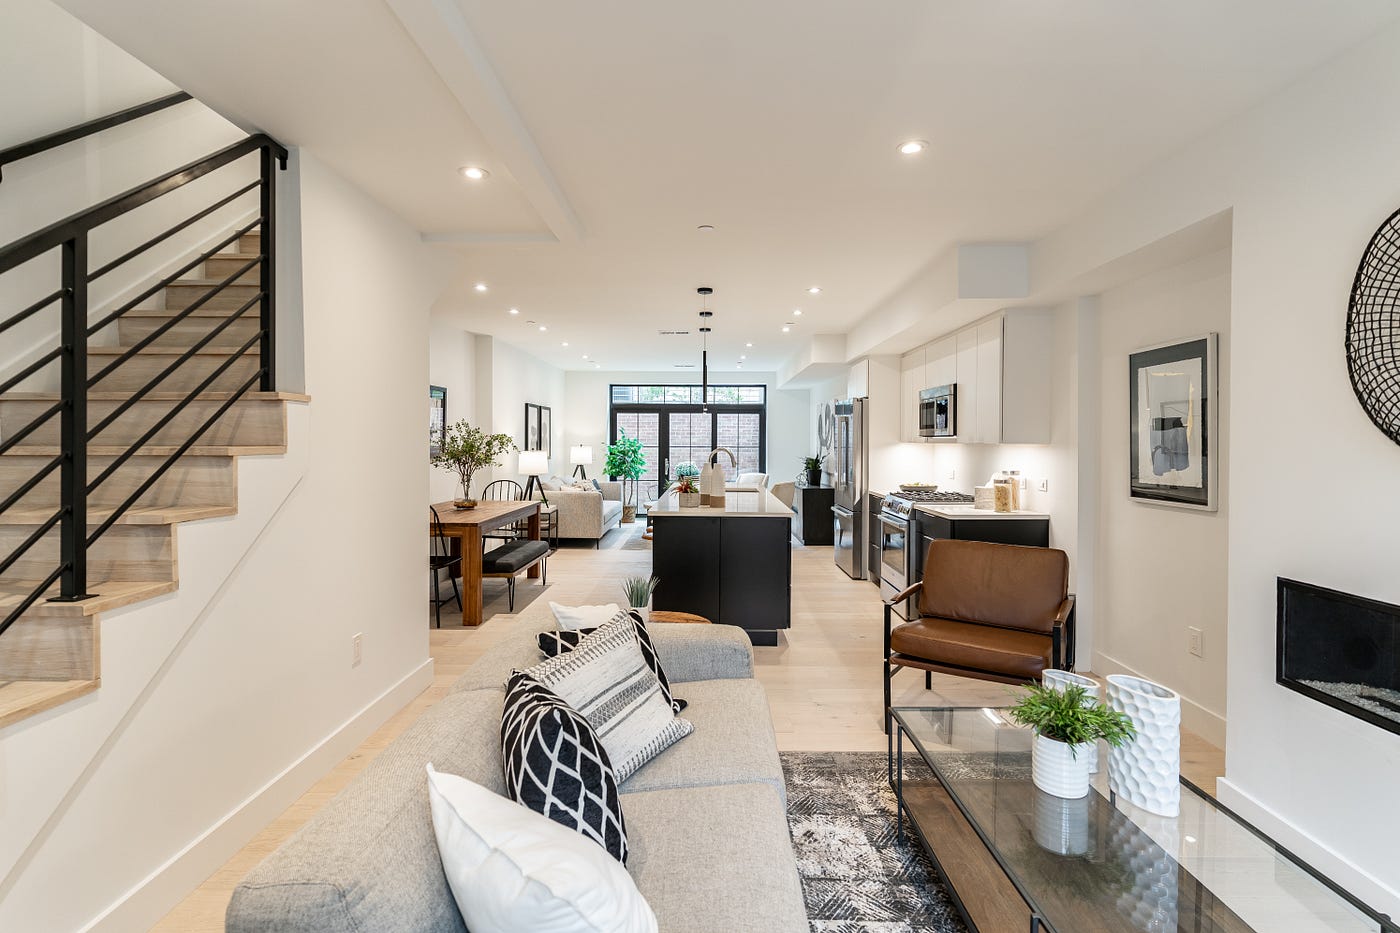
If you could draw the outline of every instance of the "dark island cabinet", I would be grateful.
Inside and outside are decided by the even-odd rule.
[[[833,487],[796,486],[794,504],[797,516],[795,533],[803,546],[830,546],[834,544],[834,525],[833,508],[835,503]]]

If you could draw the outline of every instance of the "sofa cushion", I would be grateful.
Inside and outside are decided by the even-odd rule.
[[[603,744],[587,719],[530,676],[518,672],[508,681],[500,729],[506,783],[511,799],[602,846],[612,856],[624,864],[627,857],[626,831],[615,774]]]
[[[785,785],[769,708],[762,686],[752,678],[695,682],[686,685],[687,706],[686,717],[694,726],[694,733],[642,767],[620,785],[630,826],[631,818],[628,801],[633,794],[657,789],[756,782],[767,783],[785,800]]]
[[[636,793],[625,796],[632,850],[627,868],[655,914],[660,929],[669,933],[714,933],[718,931],[763,931],[767,933],[806,933],[810,930],[783,803],[771,785],[761,783]]]
[[[257,867],[236,887],[226,913],[226,929],[232,933],[264,933],[268,931],[409,930],[466,931],[445,879],[433,831],[424,765],[431,761],[439,770],[461,775],[496,792],[505,793],[497,725],[500,720],[503,692],[453,693],[433,706],[302,828]]]
[[[602,503],[603,524],[605,527],[620,520],[623,509],[623,502],[616,500],[604,499]]]
[[[1048,636],[1019,630],[947,619],[928,617],[900,625],[891,631],[891,647],[894,652],[916,658],[960,667],[999,672],[1032,680],[1039,679],[1042,671],[1051,666],[1052,641]]]
[[[1061,550],[938,538],[929,546],[918,604],[921,615],[962,621],[981,622],[1048,635],[1059,609],[1068,592],[1068,556]]]

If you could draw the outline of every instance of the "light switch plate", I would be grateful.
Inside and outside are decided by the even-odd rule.
[[[1188,627],[1188,649],[1191,654],[1198,657],[1203,657],[1203,633],[1201,629],[1196,627]]]

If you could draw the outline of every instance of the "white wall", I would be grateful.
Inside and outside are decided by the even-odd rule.
[[[0,37],[0,90],[3,96],[0,147],[6,147],[176,91],[170,83],[47,0],[9,0]],[[193,100],[5,167],[0,192],[0,244],[8,243],[242,138],[243,132]],[[195,181],[97,229],[89,239],[90,268],[94,268],[256,178],[257,156],[253,155]],[[216,241],[216,236],[257,211],[255,190],[90,285],[92,308],[107,311],[160,273],[172,271],[189,255]],[[59,256],[55,249],[0,277],[0,317],[18,310],[59,287]],[[55,344],[58,331],[57,303],[4,335],[0,359],[0,375],[14,371]],[[53,390],[57,387],[58,365],[53,363],[23,385],[28,390]],[[116,343],[114,326],[92,337],[95,344]]]
[[[698,384],[699,372],[613,372],[590,370],[567,372],[566,377],[568,403],[564,429],[565,445],[588,444],[593,445],[596,465],[589,475],[601,475],[601,465],[609,439],[609,385],[615,384]],[[801,470],[803,457],[807,456],[812,442],[808,393],[805,389],[777,390],[773,372],[719,372],[711,370],[710,384],[764,384],[767,388],[767,441],[766,464],[771,484],[789,480]],[[567,455],[562,463],[567,467]]]
[[[477,378],[490,377],[490,432],[508,434],[522,450],[525,438],[525,403],[538,404],[551,409],[551,454],[549,465],[551,472],[566,475],[570,472],[563,422],[572,400],[566,393],[566,375],[564,371],[496,338],[477,336],[478,362],[484,364],[483,354],[490,353],[490,368],[481,367]],[[492,471],[492,479],[513,479],[525,484],[526,479],[518,470],[518,453],[508,453],[502,458],[501,466]]]
[[[305,152],[284,190],[282,240],[291,258],[302,249],[307,387],[314,401],[293,422],[294,447],[304,458],[304,476],[261,512],[190,526],[180,536],[198,546],[181,551],[181,593],[112,614],[104,620],[102,689],[87,699],[19,724],[5,732],[0,764],[0,836],[10,871],[0,886],[0,929],[67,931],[95,921],[109,929],[145,929],[430,680],[425,604],[423,430],[429,307],[446,278],[443,260],[423,247],[416,233]],[[240,472],[240,502],[260,503],[281,458],[252,458]],[[239,561],[226,580],[207,581],[207,567],[225,557]],[[363,664],[351,667],[351,638],[363,635]],[[231,550],[235,540],[256,520],[261,531]]]
[[[435,318],[430,325],[428,348],[428,384],[441,386],[447,389],[447,423],[451,425],[464,420],[478,425],[475,370],[476,348],[476,335]],[[454,472],[429,465],[428,499],[430,504],[445,501],[454,497],[457,492],[457,482]]]

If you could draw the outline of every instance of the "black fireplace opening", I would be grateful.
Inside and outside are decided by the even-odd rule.
[[[1400,734],[1400,607],[1297,581],[1278,578],[1277,683],[1385,729]]]

